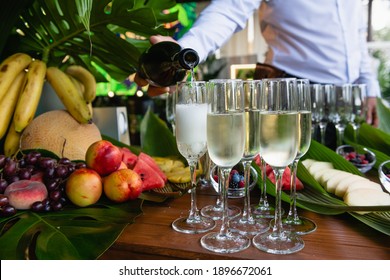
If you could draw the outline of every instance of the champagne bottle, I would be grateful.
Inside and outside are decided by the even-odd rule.
[[[185,79],[188,71],[196,67],[199,62],[199,56],[195,50],[188,48],[182,49],[176,42],[164,41],[153,45],[140,56],[139,61],[138,75],[149,82],[152,85],[162,87],[174,85],[178,82]]]

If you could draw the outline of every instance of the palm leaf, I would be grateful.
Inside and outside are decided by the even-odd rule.
[[[15,216],[0,219],[0,259],[42,259],[46,260],[57,259],[96,259],[108,248],[114,243],[116,239],[127,225],[133,222],[136,217],[141,214],[141,205],[142,201],[138,199],[129,203],[111,205],[106,201],[102,201],[98,204],[85,208],[75,208],[69,207],[62,211],[46,213],[36,213],[29,211],[19,211]]]
[[[19,51],[32,54],[36,57],[40,57],[50,65],[60,66],[66,57],[71,57],[70,61],[85,66],[101,80],[102,76],[93,68],[91,62],[95,63],[109,73],[111,77],[119,81],[123,81],[130,74],[135,72],[139,56],[150,44],[147,38],[153,34],[160,34],[171,35],[173,31],[165,28],[163,23],[169,23],[177,19],[177,13],[163,13],[163,10],[173,7],[177,2],[170,0],[151,0],[147,1],[139,0],[101,0],[97,1],[79,0],[62,1],[54,0],[35,0],[29,8],[22,12],[15,26],[19,33],[13,35],[6,47],[15,52]],[[139,39],[122,39],[126,32],[133,32]]]

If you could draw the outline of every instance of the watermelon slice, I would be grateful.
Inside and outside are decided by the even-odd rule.
[[[138,160],[141,159],[145,162],[161,177],[165,184],[166,181],[167,183],[167,177],[160,168],[152,157],[142,152],[141,152],[138,157]]]
[[[143,191],[146,191],[155,188],[160,188],[164,187],[165,183],[164,181],[147,162],[140,158],[138,158],[137,162],[132,170],[139,174],[143,183]]]
[[[283,174],[282,181],[282,190],[285,191],[290,190],[291,184],[290,186],[290,181],[291,173],[290,168],[287,167],[284,172]],[[298,191],[303,189],[304,187],[303,183],[298,179],[300,178],[296,178],[296,190]],[[267,174],[267,175],[271,182],[275,184],[276,182],[274,173],[273,171],[268,173]],[[272,168],[271,169],[272,171]]]
[[[128,148],[124,147],[121,147],[120,150],[122,154],[122,162],[124,162],[129,169],[133,169],[138,159],[138,156],[131,152]]]

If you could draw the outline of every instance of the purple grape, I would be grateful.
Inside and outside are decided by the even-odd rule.
[[[5,217],[9,217],[15,215],[16,213],[16,208],[10,205],[5,205],[7,206],[2,207],[1,212],[1,216]]]
[[[35,212],[43,212],[45,208],[45,206],[43,202],[41,201],[37,201],[33,203],[31,207],[31,210]]]
[[[1,178],[0,181],[0,194],[3,194],[8,185],[7,179],[6,181],[4,178]]]
[[[4,167],[6,162],[6,156],[4,155],[0,155],[0,169]]]
[[[50,199],[53,201],[57,201],[61,198],[62,194],[60,190],[56,189],[56,190],[51,191],[49,195]]]
[[[4,167],[3,169],[3,173],[6,177],[10,177],[16,174],[17,170],[17,164],[14,160],[10,160],[6,162]]]
[[[19,168],[18,175],[18,176],[21,180],[26,179],[27,179],[27,180],[31,178],[31,174],[32,175],[30,170],[26,168],[21,168],[20,170]]]
[[[58,163],[60,164],[67,165],[68,165],[72,163],[70,159],[64,157],[64,158],[59,159]]]
[[[0,207],[2,207],[8,205],[9,203],[8,197],[6,195],[0,194]]]
[[[56,176],[60,178],[66,178],[68,175],[68,167],[64,165],[59,165],[56,167],[55,174]]]
[[[49,158],[47,157],[43,157],[39,159],[39,164],[40,168],[44,169],[53,168],[55,167],[56,161],[55,159]]]

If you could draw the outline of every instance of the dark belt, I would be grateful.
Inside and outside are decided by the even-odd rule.
[[[299,77],[292,75],[286,72],[285,71],[271,65],[262,63],[256,63],[256,66],[253,79],[279,78],[292,78],[301,79],[303,78]],[[316,82],[310,81],[310,83],[314,84]]]

